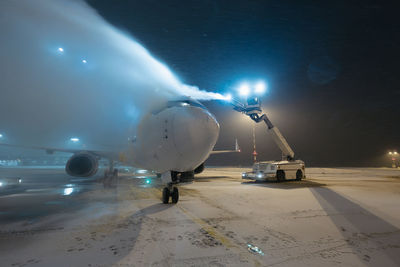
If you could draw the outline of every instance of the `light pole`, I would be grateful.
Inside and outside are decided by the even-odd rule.
[[[389,151],[388,155],[391,157],[392,164],[392,168],[396,168],[396,159],[398,155],[399,155],[397,151]]]

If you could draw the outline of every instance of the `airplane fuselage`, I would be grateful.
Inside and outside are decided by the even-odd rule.
[[[155,171],[161,173],[169,171],[183,172],[192,171],[206,160],[209,156],[217,141],[219,133],[219,124],[215,118],[203,105],[193,100],[169,101],[168,105],[160,110],[147,114],[142,120],[136,131],[136,135],[130,139],[128,153],[131,165]]]

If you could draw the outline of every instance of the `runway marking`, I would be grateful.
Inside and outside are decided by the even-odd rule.
[[[242,247],[236,244],[228,237],[218,231],[213,227],[209,224],[186,209],[179,205],[173,205],[180,210],[190,219],[195,223],[200,226],[200,228],[207,232],[211,236],[217,240],[221,242],[221,244],[228,248],[237,250],[239,253],[239,255],[246,257],[246,259],[253,261],[254,266],[263,266],[258,260],[254,258],[255,255],[250,254],[247,248]],[[150,195],[154,197],[159,198],[160,192],[159,188],[139,188],[135,186],[131,186],[129,191],[134,194],[138,197],[140,196],[148,199]],[[199,198],[199,196],[194,196],[195,198]]]
[[[243,255],[248,256],[249,252],[245,249],[233,243],[230,238],[219,232],[216,229],[200,218],[196,216],[181,206],[180,205],[176,205],[176,207],[180,209],[184,214],[197,224],[210,235],[214,238],[220,241],[225,247],[239,250],[240,254]],[[253,258],[252,260],[253,260],[255,266],[262,266],[262,265],[258,260]]]
[[[181,206],[177,206],[179,209],[193,221],[199,225],[212,236],[217,239],[225,246],[229,248],[239,248],[238,246],[234,244],[226,237],[222,234],[218,232],[211,226],[203,220],[195,216],[191,213],[182,207]]]

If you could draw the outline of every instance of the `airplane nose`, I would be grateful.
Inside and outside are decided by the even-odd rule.
[[[188,169],[178,171],[188,171],[189,169],[193,170],[205,161],[209,155],[217,141],[219,133],[219,125],[215,118],[207,110],[195,107],[188,107],[184,112],[176,113],[173,120],[174,142],[177,151],[180,157],[180,160]]]

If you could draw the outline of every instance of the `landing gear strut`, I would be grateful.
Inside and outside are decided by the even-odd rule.
[[[169,199],[171,196],[172,203],[176,204],[178,202],[179,198],[179,192],[178,188],[171,183],[167,185],[169,186],[163,189],[162,196],[162,201],[164,204],[168,204],[169,203]]]
[[[105,170],[103,180],[103,184],[104,188],[112,188],[117,186],[118,180],[118,169],[115,169],[114,166],[114,162],[110,160],[109,169]]]
[[[193,171],[185,172],[169,171],[161,174],[161,179],[165,185],[167,183],[167,187],[163,188],[162,195],[162,202],[165,204],[169,203],[169,199],[171,198],[172,203],[176,204],[179,200],[179,191],[177,186],[176,185],[180,183],[190,182],[193,181],[194,177],[194,173]]]

